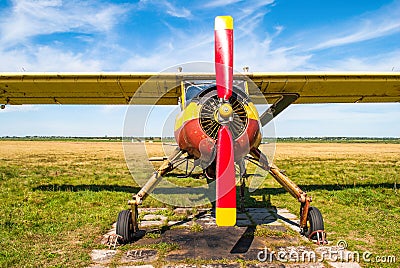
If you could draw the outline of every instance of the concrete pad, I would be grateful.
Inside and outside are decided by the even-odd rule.
[[[258,225],[266,224],[267,225],[271,223],[276,221],[276,218],[272,216],[266,215],[252,215],[252,217],[251,218],[254,223]]]
[[[330,265],[335,268],[361,268],[361,267],[358,263],[354,262],[328,262],[329,264]]]
[[[244,227],[254,225],[250,220],[246,219],[247,220],[237,220],[236,225],[236,226],[240,227]]]
[[[307,263],[303,264],[299,263],[293,264],[288,264],[270,263],[261,263],[259,264],[252,265],[254,264],[252,264],[245,267],[252,268],[326,268],[326,266],[324,264],[320,263]]]
[[[295,220],[299,218],[295,215],[291,213],[278,213],[278,215],[284,218],[290,219],[291,220]]]
[[[135,265],[131,266],[133,265],[125,266],[118,266],[118,268],[154,268],[154,266],[149,264],[145,264],[147,265]]]
[[[118,268],[154,268],[154,266],[150,265],[140,265],[136,266],[118,266]]]
[[[275,219],[279,216],[274,208],[249,208],[246,213],[239,213],[237,217],[237,226],[231,227],[216,227],[215,218],[208,210],[204,210],[200,213],[196,215],[189,215],[193,210],[189,208],[178,209],[177,212],[187,215],[190,220],[186,221],[168,221],[169,230],[164,230],[161,234],[161,227],[167,221],[167,217],[155,214],[161,209],[154,208],[150,209],[142,209],[146,214],[140,225],[141,230],[159,230],[161,235],[153,238],[151,236],[142,238],[134,242],[137,247],[143,245],[142,253],[137,250],[125,251],[119,263],[132,263],[136,262],[149,263],[160,258],[164,261],[169,262],[173,262],[173,265],[163,267],[197,267],[192,265],[180,264],[186,261],[185,259],[216,260],[231,260],[233,264],[226,264],[227,266],[220,266],[223,264],[209,264],[212,266],[196,266],[199,267],[241,267],[235,263],[238,258],[247,261],[258,261],[257,257],[259,252],[264,249],[266,245],[270,246],[277,245],[298,245],[300,239],[296,236],[284,237],[258,237],[254,236],[255,229],[254,222],[258,223],[265,228],[269,228],[276,230],[286,231],[288,227],[295,226],[298,219],[288,220],[285,222],[281,219]],[[152,249],[146,249],[147,245],[163,242],[178,244],[179,249],[168,253],[164,256],[158,257],[156,252],[151,254]],[[191,226],[194,222],[203,226],[203,230],[197,231],[191,230]],[[275,263],[269,263],[265,262],[250,267],[274,267]],[[290,263],[278,263],[276,267],[292,267]],[[306,263],[305,267],[322,267],[312,263]],[[104,237],[115,234],[115,226]],[[102,262],[92,260],[100,264],[108,264],[107,259]],[[296,263],[297,267],[303,267],[301,263]],[[138,267],[136,266],[125,266],[128,267]],[[279,209],[285,213],[289,213]],[[98,259],[102,259],[101,255]]]
[[[240,264],[204,264],[199,266],[193,265],[180,264],[178,265],[171,265],[161,266],[164,268],[201,268],[237,268],[241,267]]]
[[[290,213],[289,210],[288,210],[285,208],[277,208],[277,214],[284,213]]]
[[[92,261],[98,263],[109,263],[114,256],[116,255],[117,251],[118,250],[92,250],[91,255]]]
[[[194,265],[179,264],[175,265],[167,265],[161,267],[163,268],[198,268],[196,267],[198,266]]]
[[[110,239],[113,235],[114,237],[116,233],[116,229],[115,227],[111,227],[113,228],[111,229],[104,235],[103,236],[101,240],[101,244],[105,244],[104,245],[108,244],[109,241],[110,243]]]
[[[167,224],[169,226],[177,225],[182,221],[168,221]]]
[[[208,215],[204,215],[206,216],[202,216],[198,219],[195,221],[199,224],[209,226],[217,226],[215,220],[216,219]]]
[[[247,208],[246,211],[247,213],[252,214],[257,213],[270,214],[270,210],[266,208]]]
[[[199,267],[204,268],[239,268],[241,267],[240,264],[208,264],[206,265],[202,265]]]
[[[248,218],[248,216],[244,213],[238,213],[237,216],[237,220],[247,220]]]
[[[139,228],[143,228],[158,227],[164,225],[164,222],[160,221],[155,221],[156,220],[152,221],[141,221],[139,225]]]
[[[144,250],[138,249],[140,250],[130,250],[128,251],[122,256],[121,261],[122,263],[137,262],[151,262],[156,260],[157,258],[157,250],[150,250],[142,249]]]
[[[175,210],[174,208],[174,212],[175,214],[184,215],[190,215],[193,210],[192,208],[176,208]]]
[[[163,221],[163,222],[167,220],[167,217],[163,215],[149,214],[143,216],[143,221]]]
[[[208,228],[201,232],[191,232],[190,230],[184,229],[169,230],[164,233],[162,237],[163,242],[179,244],[179,249],[169,253],[164,260],[168,261],[179,262],[188,258],[191,259],[220,260],[225,259],[238,259],[236,258],[256,260],[256,255],[265,244],[262,238],[251,236],[252,232],[254,233],[255,229],[254,227],[220,227],[216,228]]]
[[[190,221],[169,221],[168,224],[168,226],[174,226],[182,228],[189,228],[191,225]]]
[[[139,207],[138,210],[139,213],[156,213],[154,212],[169,210],[166,208],[143,208]]]

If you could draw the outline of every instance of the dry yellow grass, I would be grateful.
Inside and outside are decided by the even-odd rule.
[[[316,158],[324,158],[363,157],[367,157],[372,159],[381,158],[398,158],[400,161],[400,144],[378,144],[342,143],[277,143],[276,150],[276,155],[277,159],[294,158],[298,157],[305,158],[303,157]]]
[[[118,157],[123,159],[123,155],[122,144],[117,142],[74,142],[52,141],[0,141],[1,154],[0,157],[3,159],[19,159],[23,157],[54,154],[67,156],[72,155],[95,156],[100,158],[109,157]]]
[[[36,157],[53,155],[69,157],[74,156],[86,156],[89,158],[97,158],[102,159],[111,157],[123,160],[124,156],[123,147],[122,143],[116,142],[75,142],[53,141],[0,141],[0,159],[15,160],[22,160],[28,157]],[[385,157],[392,158],[400,158],[400,144],[375,144],[331,143],[276,143],[275,159],[297,158],[295,157],[306,158],[322,158],[363,157],[367,157],[373,159]],[[160,143],[146,143],[146,149],[148,152],[149,156],[158,156],[162,155],[162,148]],[[131,146],[139,148],[145,145],[138,143],[133,143]]]

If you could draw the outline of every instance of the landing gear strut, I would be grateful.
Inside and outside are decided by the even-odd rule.
[[[302,191],[299,187],[284,174],[282,172],[278,167],[273,164],[269,164],[266,156],[258,149],[251,151],[252,159],[257,161],[260,167],[269,172],[282,186],[288,192],[301,203],[300,208],[300,226],[301,234],[307,237],[312,240],[316,240],[316,244],[327,244],[326,235],[324,231],[324,225],[322,216],[319,210],[314,207],[309,207],[312,200],[311,196],[308,196],[306,192]]]
[[[175,168],[174,164],[183,162],[180,159],[183,153],[180,148],[176,148],[176,149],[169,158],[165,160],[161,166],[152,176],[136,195],[133,196],[133,200],[129,200],[127,204],[131,206],[131,210],[124,210],[119,213],[117,222],[116,233],[119,236],[122,243],[127,243],[131,242],[134,238],[143,235],[139,232],[138,223],[138,205],[142,204],[143,200],[150,194],[161,180],[163,175]]]

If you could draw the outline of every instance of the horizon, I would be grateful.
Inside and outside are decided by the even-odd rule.
[[[0,139],[25,139],[23,138],[32,139],[40,139],[44,138],[45,139],[49,138],[53,139],[122,139],[150,139],[148,140],[157,139],[175,139],[172,135],[171,137],[151,136],[106,136],[108,135],[100,136],[32,136],[28,135],[26,136],[0,136]],[[334,140],[341,139],[347,139],[354,140],[359,139],[364,140],[374,140],[372,139],[381,140],[393,140],[400,139],[400,137],[367,137],[361,136],[363,137],[349,136],[312,136],[288,136],[286,137],[273,137],[276,139],[336,139]],[[269,137],[263,137],[263,139],[269,139]]]

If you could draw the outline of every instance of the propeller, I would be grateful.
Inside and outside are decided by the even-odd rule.
[[[218,120],[222,127],[218,130],[216,160],[216,222],[218,226],[234,226],[236,223],[236,187],[233,143],[232,134],[229,128],[229,122],[232,122],[233,114],[232,107],[228,100],[232,96],[233,76],[233,18],[229,16],[219,16],[215,18],[215,68],[216,74],[217,94],[220,101],[220,105],[218,111]]]

